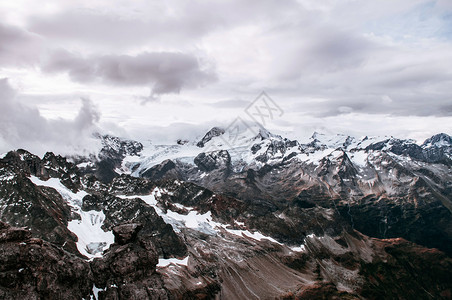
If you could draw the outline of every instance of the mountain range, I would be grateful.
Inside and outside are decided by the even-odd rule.
[[[169,145],[139,142],[101,134],[95,135],[104,145],[98,154],[64,157],[49,152],[41,158],[25,150],[15,150],[2,155],[0,161],[0,260],[0,298],[5,299],[379,299],[450,299],[452,295],[451,271],[452,263],[452,138],[444,133],[434,135],[421,144],[392,137],[352,137],[347,135],[314,133],[309,140],[302,142],[273,134],[258,125],[235,131],[215,127],[196,140],[180,139]]]

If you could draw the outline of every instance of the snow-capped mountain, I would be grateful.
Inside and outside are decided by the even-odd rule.
[[[24,150],[11,151],[0,158],[0,233],[1,269],[0,294],[2,298],[115,299],[284,299],[345,298],[353,299],[446,297],[452,289],[449,279],[452,268],[451,143],[447,134],[435,135],[420,146],[412,141],[393,138],[355,138],[344,135],[328,135],[316,133],[307,141],[301,142],[273,134],[262,128],[252,127],[237,131],[214,128],[196,140],[163,145],[136,142],[108,136],[99,136],[105,146],[97,157],[66,158],[49,153],[40,158]]]
[[[237,133],[214,127],[198,141],[193,141],[180,145],[150,145],[147,151],[145,144],[143,152],[149,151],[151,155],[143,153],[139,156],[125,158],[122,169],[127,169],[132,176],[156,180],[175,179],[192,182],[215,191],[250,202],[265,203],[269,213],[278,214],[294,203],[302,205],[320,205],[336,209],[355,228],[369,235],[381,238],[401,236],[430,247],[437,247],[452,254],[452,238],[448,229],[452,224],[449,217],[439,223],[435,222],[433,215],[449,215],[452,210],[450,187],[452,181],[450,136],[439,133],[418,146],[413,140],[402,140],[391,137],[372,137],[356,138],[340,134],[328,135],[315,132],[309,140],[303,143],[272,134],[266,130],[257,126],[244,129],[232,138]]]

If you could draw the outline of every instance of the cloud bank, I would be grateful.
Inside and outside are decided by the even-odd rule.
[[[87,58],[70,53],[62,50],[52,53],[42,65],[43,72],[66,72],[73,81],[84,83],[100,82],[109,85],[131,86],[136,85],[151,85],[151,95],[158,95],[172,93],[179,93],[182,88],[194,88],[205,85],[210,82],[215,81],[216,77],[212,70],[202,70],[197,58],[188,54],[167,52],[141,53],[135,56],[125,55],[116,55],[92,56]]]
[[[22,105],[16,101],[16,93],[8,83],[8,79],[0,79],[0,102],[2,109],[0,116],[0,152],[3,153],[13,149],[22,148],[37,154],[42,155],[51,149],[57,153],[68,154],[78,153],[78,154],[94,152],[98,149],[99,145],[92,137],[92,133],[98,130],[97,123],[99,121],[100,115],[89,99],[82,99],[82,105],[80,109],[73,120],[67,120],[61,119],[51,120],[44,118],[36,108]]]

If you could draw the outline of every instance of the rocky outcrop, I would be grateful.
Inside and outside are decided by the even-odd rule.
[[[194,162],[197,166],[202,172],[209,172],[214,170],[221,169],[225,171],[229,171],[231,167],[231,158],[228,152],[229,151],[221,150],[219,151],[214,151],[206,153],[201,153],[194,158]]]
[[[39,239],[31,238],[31,232],[26,229],[12,227],[0,221],[0,299],[80,299],[84,298],[88,300],[92,287],[93,275],[88,262],[46,241]]]
[[[213,127],[212,129],[208,131],[205,135],[197,144],[197,146],[201,148],[205,146],[205,144],[209,142],[212,138],[222,135],[225,133],[225,130],[221,128],[217,127]]]
[[[367,279],[359,293],[364,297],[370,299],[392,298],[393,299],[452,299],[452,285],[449,279],[452,266],[452,259],[448,257],[442,252],[435,249],[429,249],[418,246],[403,239],[389,239],[387,240],[374,240],[375,245],[379,248],[384,250],[386,254],[376,258],[370,263],[361,263],[360,274]]]
[[[137,141],[125,139],[109,135],[95,134],[95,137],[100,141],[101,149],[97,155],[83,156],[75,156],[71,158],[79,164],[84,165],[81,169],[82,174],[94,174],[101,182],[108,183],[110,182],[119,175],[116,169],[121,167],[121,163],[126,156],[138,156],[143,149],[143,145]]]
[[[114,227],[113,232],[115,235],[115,243],[104,254],[102,258],[94,259],[91,265],[94,275],[96,288],[100,290],[98,294],[98,299],[168,299],[167,292],[164,287],[160,275],[155,273],[158,260],[158,255],[151,241],[142,237],[138,237],[138,232],[143,228],[141,224],[133,223],[128,224],[122,224]]]
[[[32,154],[25,150],[19,149],[20,150],[8,152],[4,158],[0,162],[0,167],[6,168],[16,173],[35,176],[44,180],[51,178],[59,178],[63,184],[73,191],[80,189],[80,174],[78,168],[72,163],[67,161],[67,159],[59,155],[56,155],[51,152],[47,152],[41,160],[38,156]]]
[[[116,226],[112,229],[115,239],[115,243],[119,245],[123,245],[132,242],[136,241],[137,237],[138,231],[142,229],[143,225],[138,223],[132,223],[130,224],[124,224]]]
[[[15,226],[30,228],[33,237],[41,238],[60,246],[64,245],[64,249],[73,253],[78,253],[75,244],[76,238],[74,234],[67,229],[68,221],[72,219],[72,215],[71,208],[58,192],[51,188],[45,187],[39,187],[33,184],[27,176],[31,174],[35,176],[43,174],[42,170],[47,170],[47,165],[37,157],[31,156],[26,152],[21,153],[22,152],[11,152],[2,160],[0,160],[0,220]],[[71,187],[75,188],[74,181],[66,180],[68,178],[76,178],[76,173],[72,176],[68,174],[69,167],[64,174],[59,174],[61,181],[66,183]],[[53,171],[57,172],[58,168]]]
[[[186,253],[186,247],[180,237],[177,236],[173,230],[172,226],[168,224],[156,213],[154,208],[148,205],[138,197],[125,199],[113,196],[107,193],[89,195],[84,197],[83,202],[82,209],[86,211],[92,210],[101,211],[105,214],[104,227],[106,231],[111,230],[124,223],[142,223],[143,229],[139,231],[139,238],[149,240],[154,244],[157,251],[160,255],[166,258],[177,256],[184,256]],[[117,230],[120,230],[120,226]]]
[[[152,167],[141,174],[141,177],[147,178],[151,178],[154,180],[175,179],[180,179],[179,172],[175,163],[171,160],[165,160],[159,164]]]

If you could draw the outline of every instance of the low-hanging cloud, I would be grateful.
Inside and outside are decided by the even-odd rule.
[[[82,99],[82,106],[76,116],[73,120],[67,120],[63,119],[51,120],[47,119],[42,116],[37,108],[26,106],[16,101],[17,93],[9,84],[7,79],[0,79],[0,101],[2,109],[0,116],[0,152],[5,152],[17,148],[23,148],[37,154],[41,155],[50,149],[59,153],[66,154],[89,152],[96,151],[99,146],[98,142],[93,139],[92,133],[98,130],[97,125],[100,115],[89,99]]]
[[[145,52],[135,56],[125,55],[105,55],[85,57],[63,50],[58,50],[51,55],[43,62],[42,69],[45,72],[66,72],[72,80],[82,83],[101,83],[109,85],[130,86],[151,86],[151,96],[172,93],[179,93],[182,88],[195,88],[216,80],[216,75],[212,68],[202,66],[196,57],[192,55],[176,52]]]

